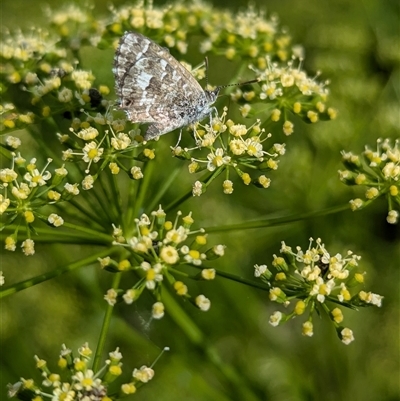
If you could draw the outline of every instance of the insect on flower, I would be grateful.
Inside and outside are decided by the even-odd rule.
[[[229,85],[217,87],[213,90],[203,89],[190,72],[169,53],[168,49],[161,47],[150,39],[138,33],[132,32],[126,32],[121,39],[115,55],[113,72],[115,76],[116,92],[119,98],[119,107],[126,112],[128,119],[133,122],[150,124],[144,136],[145,140],[149,140],[199,121],[212,114],[214,104],[221,89]],[[258,80],[252,80],[244,83],[252,83]]]

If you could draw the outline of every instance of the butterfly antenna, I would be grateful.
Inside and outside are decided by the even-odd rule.
[[[235,86],[240,86],[244,85],[249,84],[260,82],[260,79],[256,78],[258,79],[255,79],[238,83],[236,83],[224,85],[219,86],[220,90],[221,89],[228,87]]]
[[[256,79],[255,79],[243,82],[224,85],[222,85],[218,86],[218,89],[221,89],[232,86],[240,86],[253,83],[260,82],[260,79],[258,78]],[[208,88],[208,58],[206,55],[204,62],[206,70],[206,88]]]
[[[204,61],[206,72],[206,90],[208,87],[208,57],[206,56]]]

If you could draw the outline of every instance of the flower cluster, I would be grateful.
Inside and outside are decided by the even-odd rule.
[[[125,290],[121,289],[110,289],[105,296],[106,301],[111,305],[123,300],[126,304],[130,304],[137,300],[145,289],[152,292],[157,301],[153,306],[152,314],[154,319],[161,319],[164,315],[164,306],[162,302],[162,286],[168,286],[179,296],[190,301],[202,311],[207,311],[211,306],[210,300],[201,294],[192,299],[188,287],[182,280],[189,278],[197,280],[213,280],[216,274],[215,270],[203,266],[204,262],[223,256],[225,247],[220,244],[207,249],[207,236],[202,229],[193,232],[190,228],[194,222],[190,213],[182,218],[179,211],[174,222],[166,220],[166,215],[160,205],[158,210],[152,212],[150,217],[144,214],[136,221],[136,234],[127,238],[119,227],[114,227],[115,244],[123,246],[125,252],[118,261],[109,257],[99,259],[100,265],[108,271],[117,272],[134,271],[140,277],[132,287]],[[184,267],[188,265],[201,269],[200,273],[192,274]]]
[[[33,223],[37,220],[41,221],[52,227],[58,227],[64,224],[63,218],[57,214],[48,210],[42,211],[43,207],[47,205],[55,205],[63,201],[68,200],[79,194],[78,184],[69,182],[67,178],[68,172],[64,166],[54,169],[51,173],[49,169],[52,159],[47,159],[47,163],[41,168],[37,165],[38,161],[34,158],[28,161],[22,157],[20,152],[16,153],[12,151],[10,155],[12,159],[10,168],[0,169],[0,216],[2,216],[4,227],[13,225],[13,233],[5,238],[5,250],[16,251],[18,233],[21,228],[25,231],[26,239],[20,244],[25,255],[31,255],[35,253],[34,242],[30,236],[34,232]],[[15,149],[21,144],[19,138],[8,136],[6,140],[6,148]]]
[[[83,110],[104,109],[108,108],[108,102],[102,98],[109,93],[109,87],[102,85],[95,89],[93,85],[95,78],[91,71],[78,68],[78,61],[70,56],[65,47],[60,45],[58,36],[39,30],[33,30],[29,35],[25,35],[21,32],[6,34],[0,46],[0,76],[2,80],[15,89],[5,91],[0,109],[2,116],[0,130],[11,131],[40,121],[44,118],[52,116],[60,125],[79,117]]]
[[[315,123],[321,120],[328,120],[335,119],[338,111],[326,105],[329,93],[326,87],[327,83],[320,83],[314,78],[309,77],[306,72],[301,69],[301,62],[296,69],[293,65],[293,60],[288,62],[284,66],[282,63],[274,62],[267,56],[265,60],[265,68],[257,68],[250,66],[255,72],[258,78],[259,85],[255,85],[251,90],[243,90],[239,88],[231,94],[231,99],[241,104],[240,111],[244,117],[257,115],[259,113],[267,113],[267,121],[281,124],[283,133],[287,136],[291,135],[294,131],[294,125],[289,116],[296,116],[308,123]]]
[[[103,36],[104,40],[122,35],[124,31],[134,30],[152,38],[161,44],[170,48],[173,53],[186,54],[190,35],[201,35],[200,49],[203,53],[208,52],[225,56],[228,60],[243,59],[257,63],[267,55],[276,60],[289,60],[293,52],[290,36],[279,28],[279,23],[276,17],[267,19],[262,12],[258,12],[252,7],[237,13],[219,10],[200,0],[190,2],[174,2],[167,7],[154,7],[151,1],[145,5],[141,2],[131,5],[113,9],[113,20],[107,27]]]
[[[143,178],[143,174],[141,168],[135,165],[131,167],[131,161],[144,162],[155,159],[155,150],[148,147],[144,148],[139,152],[143,139],[138,130],[132,130],[125,134],[125,120],[118,119],[114,119],[111,113],[105,116],[99,113],[98,115],[93,117],[88,114],[85,122],[79,121],[73,124],[73,128],[70,128],[70,134],[58,134],[59,139],[66,148],[62,153],[63,160],[67,162],[79,162],[83,161],[87,166],[84,172],[86,175],[82,182],[82,187],[85,191],[91,189],[100,172],[108,166],[112,175],[117,175],[122,170],[126,172],[130,177],[136,180]],[[128,160],[128,164],[123,162]],[[97,163],[98,167],[94,168]]]
[[[49,8],[45,9],[49,23],[49,24],[58,35],[61,38],[60,45],[70,50],[75,53],[79,51],[81,46],[86,45],[96,46],[100,40],[104,27],[103,23],[99,22],[94,13],[93,14],[94,5],[86,4],[86,7],[79,7],[73,4],[65,4],[59,10],[54,10]]]
[[[151,367],[143,366],[139,369],[134,369],[130,381],[110,390],[110,384],[122,374],[122,355],[118,348],[110,354],[104,365],[97,373],[88,367],[93,353],[86,342],[78,351],[79,356],[75,357],[70,349],[63,344],[58,361],[58,366],[61,371],[60,374],[50,370],[46,361],[35,356],[36,366],[43,378],[41,384],[37,383],[32,379],[21,378],[19,382],[9,386],[8,394],[10,398],[16,398],[25,401],[42,400],[50,397],[54,401],[77,400],[109,401],[116,400],[136,392],[138,388],[152,379],[154,375],[154,371]]]
[[[252,7],[238,13],[221,12],[200,0],[183,5],[174,2],[167,8],[156,8],[151,4],[144,7],[142,3],[113,10],[114,14],[113,22],[107,26],[104,36],[104,41],[111,41],[116,48],[118,38],[125,31],[134,30],[142,33],[159,43],[168,47],[176,56],[185,54],[189,45],[190,35],[194,34],[204,38],[200,44],[200,50],[205,53],[212,53],[225,56],[229,60],[240,59],[257,74],[261,85],[248,91],[239,89],[232,93],[232,99],[241,104],[241,112],[244,117],[267,111],[269,120],[274,123],[282,121],[284,135],[290,135],[294,129],[294,123],[287,117],[289,112],[309,123],[337,118],[337,110],[327,106],[328,91],[326,87],[327,83],[320,83],[314,78],[310,78],[301,68],[301,61],[296,69],[293,64],[293,59],[303,59],[303,52],[301,48],[292,46],[290,36],[279,28],[279,23],[276,17],[268,19],[263,13],[259,13]]]
[[[255,275],[270,286],[269,295],[270,300],[282,304],[286,307],[292,306],[292,311],[286,314],[279,311],[274,312],[270,317],[270,324],[276,326],[305,313],[308,309],[308,319],[303,324],[302,329],[303,335],[312,337],[313,333],[313,312],[327,314],[332,321],[339,337],[344,344],[348,344],[354,340],[353,331],[341,325],[343,321],[343,312],[335,305],[340,305],[355,309],[361,306],[368,306],[373,305],[380,308],[383,296],[358,289],[364,281],[364,273],[358,268],[358,262],[361,258],[350,251],[344,256],[338,254],[331,256],[320,239],[316,239],[316,246],[312,248],[313,240],[311,237],[309,247],[304,253],[299,246],[294,251],[282,241],[281,256],[274,255],[271,271],[264,265],[255,265]],[[297,299],[296,304],[291,303]]]
[[[387,198],[389,211],[387,218],[387,222],[391,224],[397,223],[399,219],[400,199],[400,155],[399,140],[397,139],[393,146],[389,139],[382,140],[378,138],[376,151],[367,147],[361,156],[348,152],[342,152],[344,166],[347,170],[339,170],[339,176],[341,181],[348,185],[354,185],[367,187],[365,194],[365,200],[357,198],[350,201],[351,208],[353,211],[361,209],[368,205],[376,199],[383,196]]]
[[[285,145],[276,143],[265,149],[265,142],[270,138],[271,134],[265,134],[265,130],[260,128],[260,120],[248,127],[242,124],[236,124],[230,119],[226,120],[227,109],[225,107],[222,114],[212,119],[211,123],[203,125],[198,123],[194,128],[195,135],[198,147],[191,149],[178,147],[173,149],[174,155],[179,158],[192,161],[188,166],[190,174],[206,171],[207,175],[200,181],[196,181],[193,186],[193,196],[199,196],[207,190],[208,185],[221,173],[225,173],[225,179],[223,183],[223,190],[225,194],[231,194],[234,190],[233,183],[230,179],[230,172],[234,171],[245,185],[252,184],[260,188],[269,188],[271,181],[265,174],[259,174],[255,176],[254,171],[265,173],[278,168],[278,157],[285,154]],[[204,154],[204,150],[210,153]]]

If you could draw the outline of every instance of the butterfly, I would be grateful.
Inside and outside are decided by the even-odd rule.
[[[199,121],[211,115],[214,103],[222,87],[220,86],[213,90],[204,90],[190,72],[178,61],[173,57],[167,49],[160,46],[150,39],[138,33],[132,32],[126,32],[121,38],[115,54],[113,72],[115,76],[115,82],[116,92],[119,99],[119,108],[125,111],[129,120],[133,122],[149,124],[143,139],[148,140]]]

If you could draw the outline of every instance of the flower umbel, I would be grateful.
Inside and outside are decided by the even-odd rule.
[[[63,225],[64,221],[62,217],[45,209],[45,206],[54,205],[74,196],[61,188],[69,172],[63,167],[50,172],[49,168],[53,161],[50,157],[42,169],[38,168],[39,163],[35,157],[28,162],[18,153],[11,152],[10,156],[11,160],[9,168],[0,169],[0,215],[5,228],[12,227],[12,235],[5,237],[5,250],[16,251],[16,239],[22,226],[25,230],[24,236],[26,239],[20,244],[23,252],[26,256],[35,254],[34,243],[31,237],[40,221],[55,228]]]
[[[260,188],[268,188],[271,180],[264,175],[256,172],[269,172],[278,168],[279,157],[285,154],[285,145],[276,143],[266,148],[265,143],[272,136],[266,134],[264,129],[260,128],[260,119],[249,126],[235,123],[231,120],[226,120],[227,108],[224,108],[223,113],[212,120],[210,124],[203,125],[198,123],[194,129],[197,139],[198,147],[191,149],[173,148],[174,155],[178,158],[191,161],[188,167],[191,174],[203,171],[209,171],[208,177],[202,182],[197,180],[193,187],[193,196],[199,196],[205,192],[209,184],[219,175],[223,173],[226,177],[222,186],[225,194],[231,194],[234,189],[234,183],[229,178],[232,171],[236,174],[245,185],[252,184]]]
[[[124,247],[129,253],[125,259],[117,261],[108,257],[100,260],[101,266],[109,271],[116,272],[135,270],[141,278],[131,287],[124,290],[109,290],[105,298],[110,305],[114,305],[118,300],[122,300],[129,305],[137,300],[145,289],[150,290],[158,301],[153,305],[152,314],[153,318],[158,319],[164,316],[164,306],[162,302],[162,286],[168,286],[178,295],[189,301],[202,310],[207,311],[210,307],[210,302],[204,295],[200,295],[193,299],[189,293],[187,287],[181,280],[185,278],[190,278],[196,280],[211,280],[215,278],[215,269],[203,269],[204,263],[222,256],[224,252],[224,248],[221,244],[213,247],[207,247],[207,236],[202,229],[192,232],[191,227],[194,221],[191,215],[183,216],[179,211],[174,222],[166,220],[166,215],[160,205],[158,210],[152,212],[150,217],[145,214],[135,220],[136,226],[136,234],[125,240],[126,236],[118,231],[116,244]],[[193,268],[202,269],[202,274],[191,273]]]
[[[292,312],[285,314],[281,312],[274,312],[270,318],[271,325],[276,326],[285,322],[290,319],[308,312],[308,319],[303,325],[303,334],[307,336],[313,336],[313,312],[324,313],[330,317],[343,343],[348,344],[354,340],[351,330],[340,325],[343,320],[343,315],[337,304],[353,309],[362,306],[374,305],[380,307],[383,297],[377,294],[358,289],[363,282],[364,273],[358,266],[358,262],[361,258],[350,251],[344,256],[338,254],[331,256],[320,239],[315,240],[315,246],[312,246],[314,241],[311,237],[309,248],[304,252],[300,247],[296,247],[296,252],[282,241],[281,256],[274,255],[271,271],[265,265],[255,266],[255,275],[270,286],[269,296],[270,300],[282,304],[286,307],[292,306]]]
[[[113,352],[109,352],[109,356],[104,365],[97,373],[87,367],[91,363],[92,352],[86,342],[79,350],[79,356],[74,357],[72,350],[63,345],[58,360],[58,366],[61,371],[60,374],[50,371],[47,362],[35,356],[36,363],[36,367],[41,373],[43,379],[41,383],[37,383],[32,379],[22,379],[13,385],[9,384],[8,397],[31,401],[39,399],[39,394],[52,397],[52,400],[59,401],[88,400],[104,400],[119,399],[127,394],[135,392],[140,387],[152,379],[154,375],[154,371],[151,367],[143,366],[139,369],[134,369],[132,373],[132,381],[121,385],[119,391],[115,392],[115,389],[109,392],[109,385],[122,374],[122,356],[118,348]],[[65,369],[68,369],[68,375],[65,375]]]
[[[400,201],[400,149],[399,140],[395,141],[393,147],[390,139],[377,139],[377,150],[372,150],[368,146],[361,156],[348,152],[342,152],[344,166],[347,170],[340,170],[339,173],[340,180],[347,185],[363,186],[367,188],[365,192],[365,200],[358,198],[350,201],[350,206],[353,211],[361,209],[365,207],[380,197],[386,197],[389,211],[386,221],[391,224],[395,224],[399,221]]]

